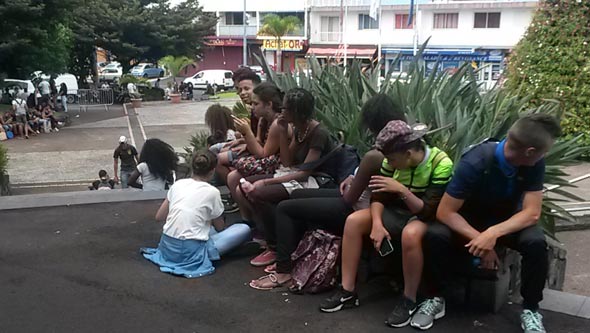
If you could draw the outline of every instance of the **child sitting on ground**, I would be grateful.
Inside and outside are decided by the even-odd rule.
[[[114,180],[111,179],[105,170],[100,170],[98,174],[99,174],[99,180],[94,181],[91,186],[89,186],[90,191],[91,190],[109,190],[114,189],[115,184]]]
[[[194,278],[212,274],[214,270],[211,260],[219,260],[221,256],[236,248],[251,239],[249,227],[245,224],[234,224],[225,228],[223,216],[224,209],[219,190],[208,183],[213,176],[217,160],[216,156],[209,151],[195,153],[191,163],[193,172],[192,178],[178,180],[170,189],[167,196],[156,214],[156,221],[166,221],[158,248],[141,248],[144,257],[159,266],[161,271],[190,278]],[[212,223],[215,229],[211,228]]]

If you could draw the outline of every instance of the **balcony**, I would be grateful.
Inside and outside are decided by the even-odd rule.
[[[318,37],[320,42],[329,42],[336,43],[340,42],[341,34],[340,32],[317,32],[315,36],[317,39]]]
[[[221,36],[243,36],[244,32],[244,26],[242,25],[219,25],[218,35]],[[246,35],[254,37],[257,33],[257,27],[255,26],[247,26],[246,29]]]

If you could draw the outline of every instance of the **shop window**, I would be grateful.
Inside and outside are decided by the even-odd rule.
[[[379,20],[376,20],[372,18],[367,14],[359,14],[358,19],[358,24],[359,22],[358,29],[361,30],[379,29]]]
[[[498,28],[500,27],[500,23],[501,13],[475,13],[474,18],[474,28]]]
[[[226,12],[225,15],[225,24],[228,25],[243,25],[244,23],[243,16],[243,12]]]
[[[433,28],[436,29],[457,29],[458,27],[458,13],[435,13],[434,16]]]

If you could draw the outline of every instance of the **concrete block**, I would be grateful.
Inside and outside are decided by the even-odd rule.
[[[579,317],[587,319],[590,319],[590,297],[586,297],[586,299],[580,310],[577,315]]]
[[[545,289],[543,293],[544,297],[543,301],[539,304],[541,309],[543,309],[566,314],[574,316],[578,316],[581,311],[584,304],[587,301],[588,297],[553,290]],[[586,311],[590,312],[590,308]]]

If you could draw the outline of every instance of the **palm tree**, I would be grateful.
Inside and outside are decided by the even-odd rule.
[[[170,55],[160,58],[159,64],[167,69],[173,77],[173,81],[174,93],[178,93],[178,87],[176,84],[176,78],[185,67],[194,63],[194,60],[186,56],[181,56],[177,57]]]
[[[276,38],[277,42],[277,70],[282,72],[282,52],[281,47],[282,37],[298,29],[301,23],[298,17],[293,16],[281,17],[275,14],[269,14],[265,16],[263,26],[258,30],[258,35],[267,36],[272,36]]]

